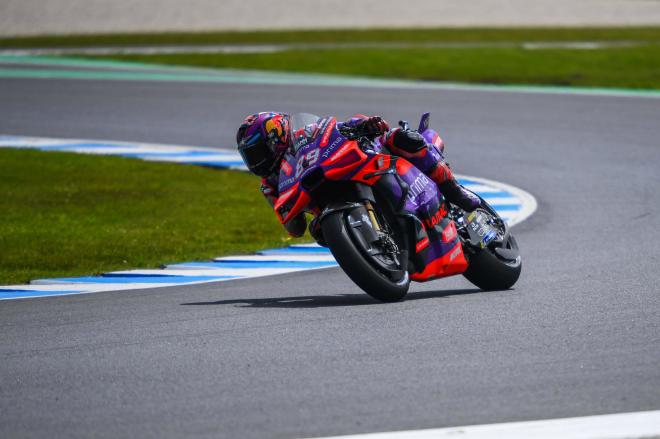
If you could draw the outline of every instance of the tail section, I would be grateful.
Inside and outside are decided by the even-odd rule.
[[[427,143],[434,145],[441,153],[444,153],[444,143],[442,139],[437,132],[430,128],[430,113],[426,111],[421,117],[419,125],[418,132],[423,136]]]

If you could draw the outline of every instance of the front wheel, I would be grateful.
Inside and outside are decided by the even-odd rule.
[[[324,238],[333,255],[340,266],[353,282],[375,299],[385,302],[394,302],[400,300],[406,295],[409,288],[410,279],[401,258],[406,256],[380,248],[367,238],[374,230],[368,230],[371,226],[367,217],[362,215],[361,208],[352,211],[346,210],[332,212],[323,218],[321,226]]]

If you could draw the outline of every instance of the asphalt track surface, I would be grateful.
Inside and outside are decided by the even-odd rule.
[[[380,113],[394,122],[401,117],[414,121],[422,110],[432,111],[432,124],[444,134],[450,159],[458,172],[503,181],[534,193],[540,205],[535,215],[514,229],[524,257],[522,277],[513,290],[484,293],[458,277],[417,285],[403,303],[379,304],[358,290],[339,269],[206,285],[0,302],[0,437],[295,437],[413,429],[660,409],[660,210],[659,100],[650,98],[552,95],[479,91],[395,90],[350,88],[92,81],[1,79],[0,84],[0,132],[6,134],[143,141],[216,146],[231,146],[234,130],[245,114],[269,108],[348,116],[354,112]]]

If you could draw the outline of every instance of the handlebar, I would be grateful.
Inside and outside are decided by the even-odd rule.
[[[338,129],[342,135],[347,138],[352,140],[356,140],[364,137],[368,137],[366,130],[355,127],[347,126],[345,125]]]

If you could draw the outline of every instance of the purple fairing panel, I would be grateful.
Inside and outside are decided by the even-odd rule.
[[[406,194],[405,211],[416,213],[420,219],[430,218],[437,210],[439,206],[438,188],[436,184],[415,166],[411,166],[407,172],[400,176],[403,181],[408,185],[408,190]]]
[[[338,127],[342,124],[337,124],[335,118],[319,118],[317,123],[304,134],[307,137],[296,142],[295,146],[285,153],[280,170],[278,190],[281,194],[309,174],[320,168],[325,171],[336,166],[322,166],[322,163],[339,150],[348,140],[339,132]]]
[[[443,242],[442,237],[443,230],[445,230],[451,220],[447,217],[443,218],[439,218],[441,205],[443,199],[436,184],[416,167],[413,167],[401,177],[410,188],[406,198],[405,209],[410,212],[414,212],[415,216],[425,223],[428,231],[429,245],[422,255],[425,265],[445,255],[454,248],[458,240],[457,236],[448,242]]]
[[[433,261],[446,255],[456,247],[456,245],[459,241],[458,235],[453,239],[445,244],[439,236],[437,239],[430,239],[429,246],[424,257],[424,261],[426,265]],[[448,221],[447,223],[442,225],[448,225]]]
[[[419,169],[408,164],[401,167],[402,163],[397,163],[397,178],[389,174],[384,174],[376,184],[378,191],[391,200],[397,205],[401,206],[404,211],[415,215],[422,221],[430,219],[437,213],[440,206],[441,198],[436,184]],[[372,157],[377,154],[367,153]],[[406,159],[397,158],[398,162]]]
[[[280,194],[284,192],[294,185],[296,181],[294,174],[295,169],[297,164],[297,157],[287,152],[282,159],[282,163],[280,168],[280,172],[278,184],[278,191]]]
[[[420,222],[418,226],[420,229],[418,239],[424,236],[429,237],[429,245],[421,252],[420,256],[424,265],[444,256],[456,247],[457,237],[446,243],[442,241],[442,233],[450,222],[449,218],[440,218],[441,197],[435,183],[416,167],[412,166],[404,173],[399,175],[409,188],[405,196],[404,211],[413,214]],[[394,200],[399,201],[404,194],[401,186],[395,178],[383,177],[377,184],[379,191]],[[422,222],[427,225],[422,227]]]

